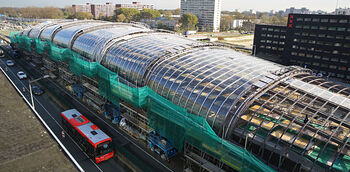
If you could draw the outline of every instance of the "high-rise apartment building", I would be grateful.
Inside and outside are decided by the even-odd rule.
[[[133,2],[130,4],[116,4],[116,8],[118,9],[119,8],[132,8],[140,10],[147,9],[154,9],[154,6],[152,5],[142,4],[139,2]]]
[[[200,30],[212,31],[216,32],[219,31],[220,26],[221,8],[221,4],[222,0],[181,0],[181,16],[185,13],[191,13],[197,16],[198,18],[199,23],[198,25]]]
[[[110,3],[105,3],[107,4],[92,4],[91,7],[91,11],[92,15],[96,18],[99,18],[105,16],[105,17],[109,17],[114,15],[114,12],[116,8],[114,4]]]
[[[91,13],[91,4],[89,3],[85,3],[87,4],[75,5],[76,4],[72,5],[72,6],[74,13],[80,12]]]
[[[132,8],[140,10],[147,9],[152,9],[154,8],[153,5],[142,4],[139,2],[133,2],[130,4],[113,4],[108,2],[105,4],[92,4],[88,3],[81,5],[72,5],[73,10],[75,13],[78,12],[83,12],[90,13],[92,14],[94,18],[109,17],[114,15],[114,11],[117,9],[122,8]]]

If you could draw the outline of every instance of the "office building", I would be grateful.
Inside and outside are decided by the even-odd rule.
[[[191,13],[197,16],[199,21],[198,26],[200,30],[202,30],[218,32],[220,27],[221,7],[222,0],[181,0],[181,16],[185,13]]]
[[[281,34],[276,32],[268,32],[268,30],[274,30],[275,26],[257,26],[255,33],[254,46],[257,47],[254,53],[258,56],[269,59],[265,55],[274,56],[285,65],[297,65],[309,68],[313,70],[313,72],[321,76],[328,76],[350,81],[350,16],[346,15],[316,15],[294,14],[290,14],[287,26],[279,26],[280,29],[285,28],[285,40],[278,40],[279,44],[284,41],[284,47],[283,52],[279,51],[271,51],[283,47],[278,47],[274,42],[274,34]],[[272,44],[267,44],[267,42],[272,43]]]

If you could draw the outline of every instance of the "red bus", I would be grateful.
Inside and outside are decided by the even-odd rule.
[[[63,112],[61,112],[62,122],[64,128],[67,132],[80,146],[90,157],[90,158],[94,159],[97,164],[101,162],[109,159],[114,156],[114,151],[112,145],[112,139],[94,124],[91,122],[84,116],[75,109],[71,109]]]

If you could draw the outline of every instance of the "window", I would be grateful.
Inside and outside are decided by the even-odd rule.
[[[328,30],[333,31],[337,30],[336,29],[336,27],[329,27]]]
[[[350,48],[350,44],[344,44],[345,49],[346,48]]]
[[[312,22],[319,22],[321,20],[318,18],[314,18],[313,17]]]
[[[339,51],[335,50],[331,53],[334,54],[339,54]]]
[[[337,77],[340,78],[344,78],[345,76],[341,74],[337,74]]]
[[[314,47],[310,47],[309,49],[308,47],[308,51],[314,51],[316,49]]]
[[[332,35],[327,35],[327,38],[333,39],[336,38]]]
[[[272,37],[274,35],[271,34],[267,34],[267,37]]]
[[[324,34],[319,34],[318,37],[323,38],[327,36]]]
[[[327,27],[325,26],[320,26],[320,30],[327,30]]]
[[[301,43],[307,43],[307,40],[305,39],[301,39]]]
[[[309,36],[312,37],[316,37],[318,35],[314,33],[310,33]]]
[[[271,43],[273,41],[270,40],[266,40],[266,43]]]
[[[279,51],[283,51],[285,49],[283,48],[278,48]]]
[[[311,21],[311,18],[305,18],[304,21],[307,22]]]
[[[293,39],[294,42],[299,42],[299,39],[295,39],[297,38]]]
[[[261,34],[262,37],[266,37],[266,34]]]
[[[333,62],[337,62],[338,60],[338,58],[331,58],[332,63]]]
[[[320,63],[314,62],[311,64],[315,66],[320,66]]]
[[[340,18],[339,23],[347,23],[349,21],[346,19],[341,19]]]
[[[311,26],[311,29],[315,30],[318,29],[318,26]]]
[[[280,32],[280,29],[274,29],[274,32]]]
[[[266,46],[262,45],[258,48],[260,48],[264,49],[265,47]]]
[[[321,67],[328,68],[328,65],[324,63],[321,63]]]
[[[280,37],[281,39],[285,39],[287,37],[285,35],[281,35]]]
[[[273,31],[273,28],[268,28],[268,31]]]
[[[283,33],[287,31],[285,29],[281,29],[282,34]]]
[[[266,46],[266,49],[271,49],[271,46]]]
[[[308,43],[313,44],[317,43],[316,42],[315,40],[309,40]]]
[[[321,57],[322,56],[316,55],[314,55],[314,59],[320,59]]]
[[[297,25],[294,27],[299,29],[303,27],[300,25]]]
[[[348,60],[344,59],[340,59],[340,62],[343,63],[348,63]]]
[[[322,57],[322,60],[329,61],[329,57]]]
[[[264,28],[261,29],[264,31],[266,31],[268,29],[264,27]]]
[[[277,50],[277,47],[272,47],[272,50]]]
[[[350,36],[346,36],[345,38],[346,40],[350,40]]]
[[[337,23],[339,21],[336,19],[330,19],[330,23]]]
[[[328,19],[321,19],[321,22],[324,23],[328,22]]]
[[[332,69],[336,69],[338,67],[334,65],[329,65],[329,68]]]
[[[298,55],[302,57],[305,57],[305,53],[299,53]]]
[[[306,50],[306,48],[301,46],[301,47],[298,48],[301,50]]]
[[[344,36],[340,35],[336,35],[336,39],[344,39]]]
[[[274,41],[271,43],[275,44],[278,44],[278,41]]]
[[[305,25],[304,27],[303,25],[303,29],[310,29],[310,26]]]
[[[335,48],[336,47],[339,47],[343,44],[339,43],[334,43]]]
[[[279,38],[279,35],[274,35],[274,38]]]
[[[284,42],[279,42],[280,45],[284,45],[286,43]]]
[[[267,41],[265,40],[260,40],[261,43],[265,43]]]
[[[297,18],[296,21],[303,21],[303,18]]]
[[[293,45],[292,48],[294,49],[298,49],[300,48],[296,45]]]
[[[346,28],[342,27],[337,28],[338,31],[346,31]]]
[[[298,36],[302,35],[298,32],[295,32],[294,35]]]
[[[297,52],[291,52],[291,56],[292,55],[296,56],[297,54]],[[349,67],[349,69],[350,69],[350,68]]]
[[[318,46],[319,45],[323,45],[325,43],[322,41],[317,41]]]
[[[310,35],[306,32],[303,32],[302,35],[303,36],[307,36]]]
[[[306,54],[306,57],[311,58],[314,56],[311,54]]]

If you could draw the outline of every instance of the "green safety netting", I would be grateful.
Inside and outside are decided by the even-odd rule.
[[[103,96],[113,103],[118,104],[121,99],[139,108],[146,108],[150,127],[157,131],[171,142],[180,153],[183,149],[184,141],[215,157],[231,167],[239,171],[275,171],[255,157],[246,150],[218,137],[203,117],[198,116],[188,113],[186,109],[176,105],[166,99],[155,92],[147,86],[144,87],[134,88],[119,82],[118,75],[98,63],[85,61],[79,54],[67,48],[61,48],[50,42],[46,43],[36,38],[35,43],[41,45],[36,47],[39,54],[46,49],[51,59],[57,62],[62,61],[68,62],[70,71],[79,76],[83,75],[98,80],[99,86],[99,94]],[[26,44],[33,40],[16,35],[13,42],[20,44],[22,40],[25,40]],[[19,48],[27,50],[28,45]]]

